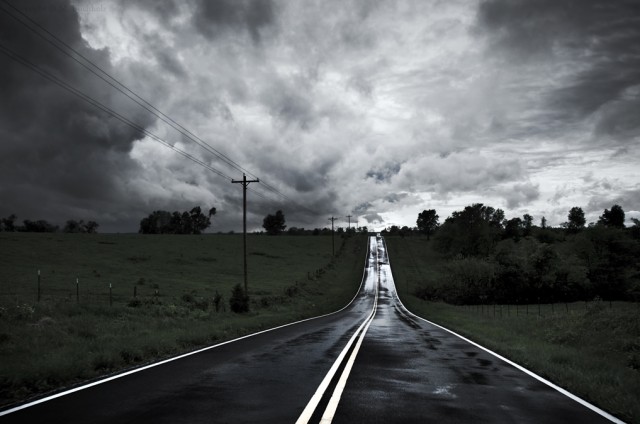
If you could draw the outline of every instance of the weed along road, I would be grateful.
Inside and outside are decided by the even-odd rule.
[[[0,422],[31,423],[329,423],[492,423],[605,423],[617,420],[582,401],[558,390],[480,347],[413,315],[403,307],[397,296],[383,239],[370,237],[369,252],[360,291],[346,308],[336,313],[263,332],[99,381],[0,413]]]

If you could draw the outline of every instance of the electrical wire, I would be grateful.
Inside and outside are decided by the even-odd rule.
[[[140,106],[147,111],[173,128],[184,136],[221,160],[229,166],[254,178],[259,179],[255,175],[209,144],[157,108],[85,56],[10,3],[6,2],[0,4],[0,9],[61,52]],[[316,213],[303,205],[299,204],[263,179],[260,184],[273,193],[311,213]],[[21,15],[24,19],[1,6],[6,5]],[[50,38],[46,37],[43,32],[47,34]],[[84,62],[77,58],[82,58]]]
[[[202,166],[220,176],[231,180],[230,176],[208,164],[194,156],[178,148],[146,129],[142,126],[132,121],[100,102],[96,100],[52,74],[44,70],[32,62],[0,43],[0,51],[10,58],[39,74],[43,77],[68,91],[90,104],[152,139],[166,146],[190,160]]]

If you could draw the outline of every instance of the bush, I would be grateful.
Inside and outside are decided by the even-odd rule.
[[[213,302],[215,307],[215,311],[218,312],[219,312],[221,306],[222,298],[222,294],[221,296],[217,290],[216,289],[215,295],[213,298]]]
[[[231,296],[229,301],[231,310],[236,313],[243,313],[249,311],[249,297],[244,291],[240,284],[236,284],[232,291]]]
[[[130,307],[134,308],[139,307],[142,305],[142,301],[141,300],[137,298],[134,298],[130,300],[127,305]]]

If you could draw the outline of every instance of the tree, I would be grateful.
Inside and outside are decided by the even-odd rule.
[[[635,239],[640,239],[640,220],[636,218],[631,218],[631,219],[634,224],[631,228],[631,236]]]
[[[140,227],[139,232],[145,234],[200,234],[211,225],[210,217],[216,214],[216,208],[210,208],[208,216],[204,214],[198,205],[189,211],[180,212],[176,211],[172,213],[160,210],[155,211],[148,216],[140,221]]]
[[[65,225],[63,229],[64,234],[65,233],[78,233],[83,232],[82,227],[84,223],[82,220],[80,222],[73,220],[68,220]]]
[[[511,238],[518,241],[522,235],[523,222],[520,218],[516,217],[506,221],[505,226],[504,224],[504,229],[503,238],[508,239],[506,238]]]
[[[422,233],[427,235],[427,240],[429,240],[431,235],[434,233],[439,226],[439,222],[438,221],[439,217],[434,209],[429,210],[425,210],[418,214],[417,224],[418,230]]]
[[[191,231],[192,234],[200,234],[207,228],[211,225],[210,218],[211,215],[206,215],[202,213],[201,209],[198,205],[190,211],[190,215]]]
[[[231,310],[236,313],[243,313],[249,311],[249,297],[240,284],[236,284],[232,290],[231,296],[229,300]]]
[[[93,221],[88,221],[85,225],[85,227],[86,233],[90,234],[94,234],[97,233],[97,229],[99,226],[99,224],[97,222]]]
[[[72,220],[68,220],[63,228],[63,232],[68,233],[87,233],[89,234],[96,233],[99,225],[96,221],[89,221],[86,223],[82,220],[78,221]]]
[[[263,223],[263,227],[269,235],[277,235],[283,232],[286,228],[285,221],[285,217],[281,210],[279,210],[273,215],[269,214],[264,218]]]
[[[625,214],[621,206],[616,204],[609,210],[605,209],[603,213],[599,218],[598,223],[604,225],[608,227],[620,228],[624,228]]]
[[[19,231],[26,232],[38,232],[42,233],[47,232],[54,232],[58,231],[59,227],[55,225],[51,224],[45,220],[39,220],[35,221],[27,220],[23,220],[23,226],[18,228]]]
[[[487,206],[484,211],[484,216],[491,226],[497,229],[503,229],[503,222],[505,219],[505,215],[503,210],[498,208],[499,209],[494,209],[493,207]]]
[[[568,231],[572,233],[575,233],[579,231],[584,228],[586,221],[584,213],[581,207],[574,207],[569,211],[568,218],[568,222],[564,224]]]
[[[140,227],[139,232],[143,234],[158,234],[165,233],[168,227],[172,217],[171,213],[167,211],[158,210],[153,212],[147,217],[142,219],[140,223]]]
[[[523,230],[523,234],[525,237],[530,235],[533,224],[533,218],[532,216],[528,214],[524,214],[523,217],[522,224]]]
[[[466,206],[463,211],[455,211],[445,221],[438,231],[436,238],[436,247],[442,252],[451,256],[487,256],[492,252],[501,234],[502,223],[497,222],[504,217],[504,211],[477,203],[470,206]]]
[[[15,221],[17,217],[15,214],[12,214],[7,217],[2,219],[0,223],[0,231],[12,232],[16,231]]]

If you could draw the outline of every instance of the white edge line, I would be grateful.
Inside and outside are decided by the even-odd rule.
[[[339,313],[349,307],[359,295],[365,280],[364,275],[368,268],[367,266],[369,258],[370,242],[369,240],[371,236],[367,236],[367,253],[365,257],[365,265],[360,286],[351,301],[344,307],[336,311],[326,314],[297,321],[243,336],[203,348],[144,366],[115,375],[58,393],[2,411],[0,411],[0,417],[49,401],[108,382],[136,373],[190,356],[200,353],[251,337],[308,321],[322,318]]]
[[[358,341],[343,371],[325,410],[320,421],[320,424],[330,424],[334,417],[340,402],[341,396],[346,386],[347,381],[365,336],[375,316],[377,310],[378,290],[378,283],[377,281],[374,306],[374,310],[369,318],[366,322],[366,326],[359,336]]]
[[[442,329],[475,346],[511,365],[568,397],[616,424],[626,424],[625,422],[572,393],[518,364],[491,350],[453,331],[445,327],[430,321],[411,312],[401,301],[396,288],[396,296],[400,304],[409,314],[430,324]],[[386,241],[385,244],[385,249],[387,252],[387,257],[389,256],[386,247]],[[389,267],[391,270],[390,261],[389,261]],[[393,277],[393,270],[392,272],[392,279]],[[395,279],[394,281],[394,288],[395,286]]]
[[[313,395],[296,421],[296,424],[307,424],[311,418],[336,372],[354,341],[363,328],[372,318],[375,313],[376,302],[374,302],[374,307],[371,313],[361,324],[351,337],[339,355],[336,359],[316,390]],[[369,242],[368,253],[370,252],[370,240]],[[360,284],[364,283],[364,271],[363,274],[363,282]],[[367,263],[369,259],[369,255],[367,255]],[[368,266],[364,268],[367,270]]]

